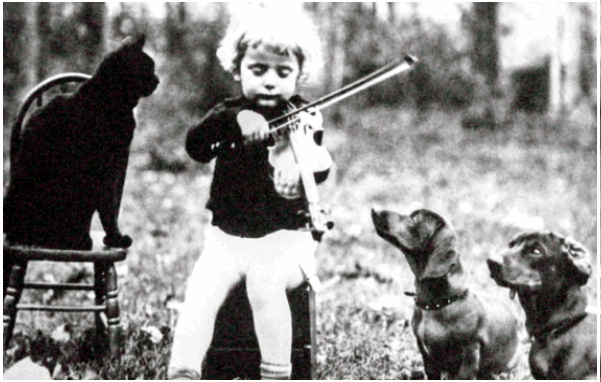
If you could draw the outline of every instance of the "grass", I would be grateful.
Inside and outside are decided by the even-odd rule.
[[[543,117],[516,115],[507,127],[499,130],[465,130],[460,127],[460,113],[434,111],[420,119],[410,110],[383,108],[353,111],[349,106],[335,124],[331,115],[326,113],[326,142],[336,163],[329,180],[320,188],[320,196],[331,209],[336,226],[323,240],[316,255],[318,274],[326,288],[317,296],[317,379],[405,379],[421,377],[422,361],[409,326],[413,302],[402,293],[413,289],[413,279],[403,255],[375,234],[370,216],[371,207],[376,205],[406,213],[421,207],[432,209],[449,219],[458,231],[460,253],[476,290],[508,300],[508,291],[497,287],[488,275],[485,259],[488,254],[505,247],[510,238],[522,230],[548,229],[576,238],[590,250],[594,264],[594,273],[587,287],[590,305],[597,305],[597,247],[596,130],[593,125],[548,123]],[[5,368],[21,357],[35,352],[35,338],[46,338],[57,327],[66,323],[72,328],[71,340],[61,347],[62,355],[51,362],[64,366],[59,377],[79,378],[94,372],[107,379],[165,379],[171,339],[170,329],[177,318],[167,306],[169,301],[183,299],[187,277],[203,246],[203,230],[209,219],[204,207],[210,183],[210,167],[189,166],[189,170],[176,173],[143,170],[148,150],[134,138],[120,221],[122,230],[136,239],[125,263],[119,265],[122,319],[126,334],[125,355],[120,368],[110,362],[100,363],[81,357],[92,321],[83,315],[52,315],[41,313],[20,313],[14,341],[4,359]],[[526,345],[519,365],[506,379],[530,379]],[[32,267],[30,274],[35,278],[48,277],[46,268]],[[156,328],[164,335],[160,341],[148,334]],[[57,271],[67,275],[77,271],[68,267]],[[511,305],[524,321],[516,301]],[[55,298],[38,294],[34,299]],[[141,125],[142,134],[149,126]]]

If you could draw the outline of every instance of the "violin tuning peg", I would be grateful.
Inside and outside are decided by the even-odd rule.
[[[299,210],[298,212],[297,210],[297,215],[307,218],[310,217],[310,213],[307,211]]]
[[[331,208],[327,207],[322,207],[320,210],[321,213],[325,215],[330,215],[331,213]]]
[[[324,234],[324,232],[315,230],[312,230],[311,233],[314,240],[318,242],[322,242],[321,241]]]

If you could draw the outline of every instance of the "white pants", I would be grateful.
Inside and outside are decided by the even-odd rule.
[[[318,281],[316,277],[314,255],[317,245],[308,231],[278,231],[261,238],[242,238],[229,235],[211,225],[205,231],[205,247],[190,276],[185,299],[175,331],[169,368],[169,375],[183,369],[200,373],[201,365],[212,340],[217,313],[230,291],[241,279],[245,279],[248,297],[253,313],[255,330],[263,361],[275,364],[288,364],[291,359],[292,326],[290,309],[285,291],[294,288],[308,280],[314,288],[318,288]]]

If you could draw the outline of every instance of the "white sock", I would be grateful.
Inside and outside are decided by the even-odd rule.
[[[275,364],[262,361],[260,366],[261,376],[263,380],[289,380],[291,376],[292,367],[292,363],[284,364]]]

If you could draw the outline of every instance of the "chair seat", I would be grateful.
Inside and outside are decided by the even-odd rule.
[[[12,245],[5,243],[3,247],[4,254],[18,258],[24,261],[42,261],[73,262],[97,262],[101,261],[110,262],[117,262],[125,260],[127,253],[126,249],[106,247],[102,249],[98,248],[94,248],[90,251],[82,250],[60,250],[36,247],[32,246]]]
[[[91,230],[90,235],[94,244],[92,250],[66,250],[52,249],[44,247],[31,246],[15,244],[13,245],[5,241],[3,246],[4,256],[12,256],[24,261],[46,261],[69,262],[97,262],[101,261],[112,262],[119,262],[125,260],[127,255],[127,249],[108,247],[103,245],[104,232],[100,230]]]

